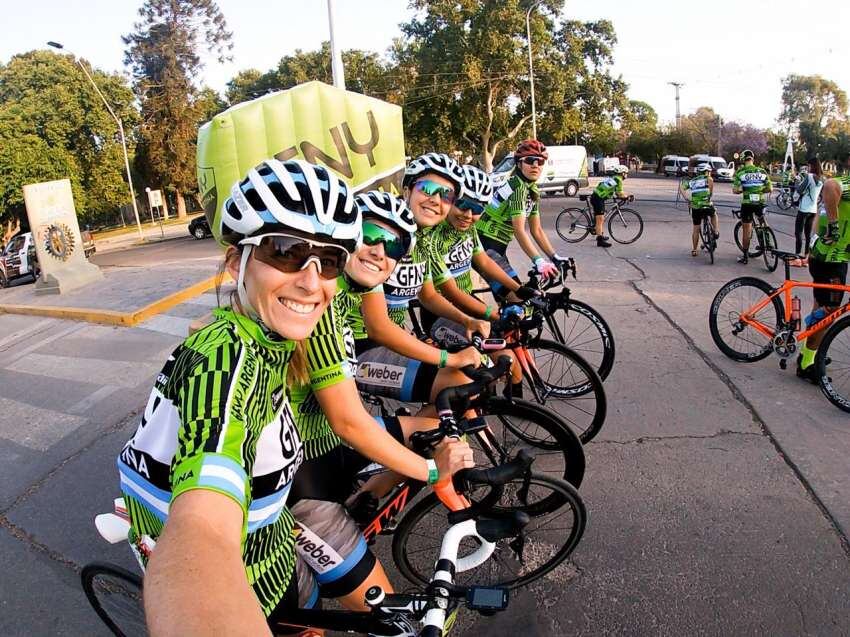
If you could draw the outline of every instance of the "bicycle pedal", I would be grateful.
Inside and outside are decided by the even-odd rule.
[[[779,365],[782,370],[786,370],[787,368],[787,359],[780,359],[779,364]]]

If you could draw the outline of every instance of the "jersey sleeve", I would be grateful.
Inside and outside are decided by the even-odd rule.
[[[473,248],[472,252],[473,256],[485,252],[481,243],[476,229],[474,225],[473,225],[470,230],[472,236],[473,244]]]
[[[255,454],[248,441],[253,438],[247,435],[245,421],[239,407],[242,403],[239,394],[245,390],[238,385],[237,376],[242,367],[245,352],[239,343],[226,342],[203,354],[187,349],[172,374],[172,378],[182,379],[176,389],[176,405],[179,416],[177,447],[171,472],[172,500],[181,494],[194,489],[211,490],[229,497],[239,504],[243,512],[243,524],[246,524],[249,501],[249,482]],[[195,358],[193,367],[184,374],[177,366],[187,367],[186,358]]]
[[[528,192],[528,187],[523,184],[517,184],[506,203],[506,209],[508,218],[513,218],[519,216],[523,216],[525,212],[525,205]]]
[[[324,313],[311,334],[305,341],[308,374],[312,391],[317,391],[337,384],[347,379],[353,378],[353,372],[349,364],[342,335],[336,327],[335,310],[332,303]]]
[[[690,181],[686,179],[681,181],[681,189],[686,191],[690,189]]]
[[[620,176],[619,178],[615,178],[615,193],[620,195],[623,191],[623,180]]]
[[[740,188],[741,186],[740,172],[736,171],[733,177],[733,188]]]

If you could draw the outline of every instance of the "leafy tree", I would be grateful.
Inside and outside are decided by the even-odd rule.
[[[782,110],[779,121],[790,126],[794,126],[804,122],[812,123],[818,128],[823,129],[830,120],[847,120],[848,101],[846,92],[839,88],[837,84],[818,75],[806,76],[792,74],[784,78],[782,85]]]
[[[0,67],[0,221],[9,222],[24,214],[22,186],[28,183],[66,178],[71,180],[78,215],[83,222],[91,222],[129,201],[129,192],[125,181],[122,151],[117,126],[73,57],[46,51],[34,51],[14,56],[7,65]],[[133,144],[132,130],[139,119],[130,88],[122,76],[91,69],[90,75],[125,126],[131,151]]]
[[[734,152],[740,152],[747,149],[752,150],[757,157],[767,159],[769,148],[769,143],[766,131],[757,128],[749,124],[743,124],[733,121],[724,123],[722,130],[722,141],[721,154],[728,159],[734,156]],[[784,157],[785,146],[783,138],[781,153]]]
[[[227,31],[225,20],[214,0],[146,0],[139,11],[140,21],[134,25],[134,32],[122,38],[126,46],[125,63],[130,67],[134,81],[134,88],[142,109],[138,166],[152,183],[160,184],[175,195],[177,202],[177,216],[186,217],[185,195],[196,190],[195,153],[197,126],[209,105],[209,100],[203,97],[194,83],[202,66],[198,53],[201,46],[217,55],[220,61],[227,59],[231,44],[231,33]]]

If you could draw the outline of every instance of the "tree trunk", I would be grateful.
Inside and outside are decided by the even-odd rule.
[[[184,197],[182,192],[176,190],[177,210],[177,215],[178,219],[186,219],[187,217],[186,205]]]

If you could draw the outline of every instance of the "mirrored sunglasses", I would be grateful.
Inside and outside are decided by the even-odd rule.
[[[529,157],[523,157],[520,161],[525,164],[531,166],[541,166],[541,167],[545,164],[546,160],[542,157],[527,156]]]
[[[363,243],[369,246],[373,246],[383,243],[386,257],[397,261],[404,257],[407,253],[410,242],[399,236],[397,232],[368,220],[364,220],[362,225],[363,239]]]
[[[417,191],[421,192],[428,196],[439,195],[442,201],[448,203],[453,203],[455,199],[455,192],[452,187],[442,185],[427,179],[423,179],[415,182],[414,187]]]
[[[482,214],[485,208],[480,202],[465,198],[461,198],[455,202],[455,206],[462,211],[469,211],[474,217]]]

